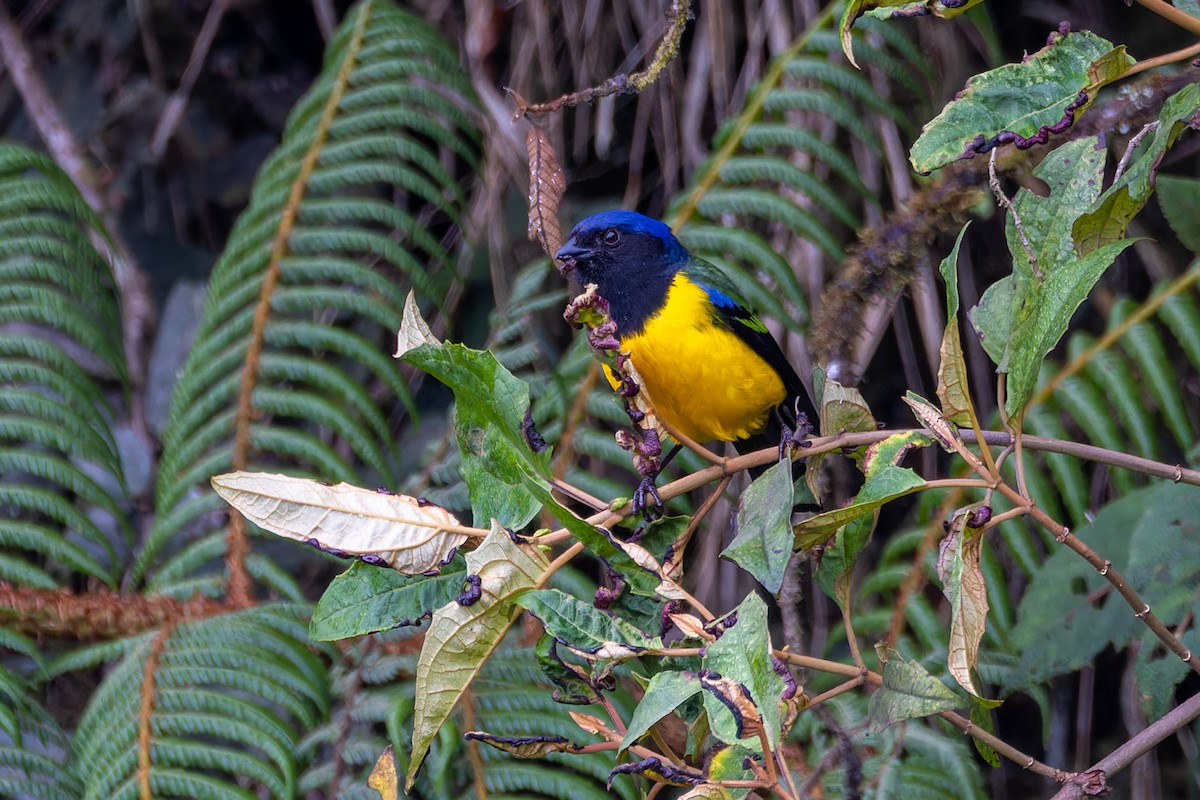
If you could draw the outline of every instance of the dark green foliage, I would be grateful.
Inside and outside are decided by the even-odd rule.
[[[95,247],[104,245],[102,226],[69,179],[49,158],[15,145],[0,145],[0,323],[0,494],[0,548],[0,579],[19,585],[54,588],[73,573],[88,576],[115,587],[133,537],[119,499],[123,493],[123,477],[112,423],[114,399],[105,393],[104,384],[80,364],[122,388],[126,377],[116,296],[105,259]]]

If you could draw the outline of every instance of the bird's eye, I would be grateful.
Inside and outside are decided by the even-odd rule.
[[[603,240],[606,245],[612,246],[617,244],[620,239],[620,233],[615,229],[608,229],[603,236]]]

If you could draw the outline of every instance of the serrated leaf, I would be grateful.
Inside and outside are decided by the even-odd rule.
[[[794,527],[795,539],[793,549],[803,549],[823,543],[842,526],[876,511],[887,502],[920,490],[926,482],[910,469],[894,465],[910,448],[929,445],[928,437],[918,431],[892,435],[868,449],[868,455],[864,459],[866,480],[852,503],[844,507],[817,514]]]
[[[892,650],[882,668],[882,685],[870,698],[868,716],[872,727],[878,730],[908,719],[925,717],[947,710],[951,710],[966,704],[955,692],[930,674],[918,662],[907,660]]]
[[[767,606],[756,594],[750,594],[727,618],[734,621],[727,626],[719,639],[705,649],[704,666],[707,671],[718,674],[745,687],[761,719],[769,746],[773,749],[779,744],[781,721],[780,703],[786,686],[782,678],[774,671],[768,624]],[[705,693],[705,707],[710,708],[710,695]],[[737,744],[737,739],[724,741],[728,744]],[[718,733],[719,726],[714,724],[714,733]],[[710,721],[715,719],[710,710]]]
[[[720,555],[733,561],[752,575],[772,594],[776,594],[781,588],[786,568],[791,556],[793,539],[790,521],[794,500],[791,460],[786,459],[776,463],[751,483],[739,498],[737,515],[736,536]]]
[[[1200,253],[1200,216],[1194,212],[1200,207],[1200,179],[1175,176],[1159,175],[1155,183],[1158,203],[1169,224],[1182,244],[1194,253]]]
[[[814,369],[814,386],[819,402],[820,430],[827,434],[845,432],[862,432],[878,430],[878,426],[865,400],[857,388],[844,386],[828,376],[821,368]],[[806,484],[813,497],[819,496],[819,480],[822,462],[834,455],[826,453],[810,457],[805,475]],[[857,462],[861,462],[864,449],[860,447],[850,455]]]
[[[951,524],[948,536],[942,542],[937,563],[938,575],[943,584],[943,593],[951,603],[950,629],[947,650],[947,665],[950,673],[960,685],[976,698],[982,697],[973,677],[979,658],[979,645],[985,631],[988,608],[987,587],[980,565],[980,551],[983,535],[966,527],[967,512],[960,510]]]
[[[964,90],[927,124],[910,152],[910,160],[915,170],[926,173],[960,159],[987,152],[998,145],[1014,142],[1019,148],[1041,143],[1071,127],[1094,99],[1099,88],[1122,74],[1134,62],[1123,49],[1088,31],[1053,35],[1046,47],[1018,63],[1005,65],[970,78]]]
[[[284,537],[311,544],[330,552],[373,556],[404,575],[419,575],[436,569],[450,559],[454,553],[470,537],[452,530],[460,527],[453,515],[439,507],[420,504],[415,498],[368,490],[342,483],[332,486],[309,479],[266,473],[236,472],[212,477],[212,486],[223,499],[260,527]]]
[[[698,676],[694,673],[679,671],[668,671],[655,674],[651,679],[642,698],[629,721],[626,731],[620,742],[620,749],[625,750],[648,732],[653,725],[676,709],[681,704],[702,691]]]
[[[1051,187],[1051,196],[1042,198],[1022,188],[1013,203],[1036,260],[1037,270],[1030,264],[1029,257],[1010,216],[1007,231],[1010,251],[1013,255],[1014,273],[989,287],[968,315],[990,357],[1007,376],[1006,411],[1011,418],[1019,415],[1036,385],[1038,372],[1045,357],[1064,334],[1072,316],[1104,272],[1133,240],[1110,243],[1080,258],[1076,255],[1070,227],[1079,209],[1089,206],[1098,195],[1107,153],[1097,138],[1070,141],[1049,154],[1033,173]]]
[[[946,285],[947,326],[944,332],[940,349],[940,361],[936,393],[941,403],[941,414],[949,421],[960,426],[970,425],[973,412],[966,367],[962,346],[958,318],[959,302],[957,268],[960,247],[969,225],[969,220],[961,230],[951,251],[940,265],[940,272]]]
[[[413,713],[413,748],[406,776],[406,789],[410,789],[432,741],[458,699],[503,637],[514,618],[515,598],[537,584],[549,563],[537,548],[516,544],[501,525],[494,523],[491,533],[466,559],[469,574],[479,578],[479,598],[468,605],[453,600],[435,612],[418,661],[415,686],[416,702]]]
[[[1200,84],[1193,83],[1186,86],[1170,97],[1164,104],[1159,116],[1158,125],[1150,142],[1113,185],[1098,198],[1087,212],[1078,217],[1072,228],[1072,236],[1079,254],[1084,255],[1122,239],[1130,221],[1143,207],[1153,191],[1157,170],[1164,156],[1186,127],[1200,125]]]
[[[525,593],[516,602],[540,620],[549,635],[573,650],[595,655],[613,655],[615,646],[625,647],[628,657],[647,647],[658,646],[657,638],[652,639],[619,618],[611,617],[593,606],[556,589],[542,589]]]
[[[457,559],[435,576],[404,576],[394,571],[358,562],[333,580],[318,602],[310,621],[309,637],[317,641],[331,641],[418,624],[462,592],[466,564]]]

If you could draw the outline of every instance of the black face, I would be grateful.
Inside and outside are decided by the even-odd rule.
[[[688,254],[663,223],[632,212],[619,211],[601,213],[578,224],[566,244],[554,256],[564,272],[578,271],[582,283],[596,283],[598,294],[609,302],[613,318],[621,335],[635,334],[662,304],[674,274],[687,262]]]

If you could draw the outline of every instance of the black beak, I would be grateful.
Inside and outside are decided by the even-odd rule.
[[[578,246],[573,236],[558,250],[554,257],[555,262],[561,274],[565,276],[577,267],[577,258],[586,255],[588,251]]]

